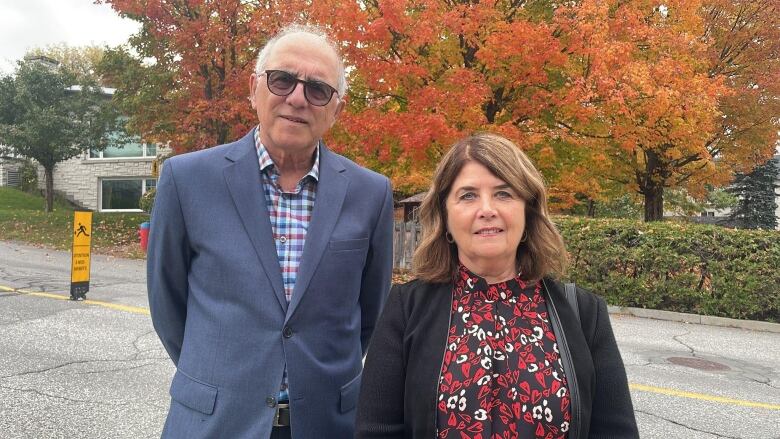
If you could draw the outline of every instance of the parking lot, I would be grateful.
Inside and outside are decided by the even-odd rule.
[[[93,257],[92,286],[86,302],[67,301],[69,254],[14,244],[0,243],[0,383],[0,438],[158,438],[169,402],[168,387],[174,368],[154,334],[148,314],[146,299],[144,262],[99,256]],[[780,333],[748,330],[612,315],[613,325],[629,376],[641,438],[780,438]]]

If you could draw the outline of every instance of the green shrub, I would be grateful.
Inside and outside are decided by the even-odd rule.
[[[570,267],[566,276],[584,287],[604,296],[611,304],[746,319],[780,322],[780,231],[734,230],[717,226],[670,222],[645,223],[629,220],[613,220],[566,217],[556,217],[555,220],[563,235],[570,255]]]
[[[153,207],[156,191],[154,188],[151,188],[142,195],[139,200],[139,208],[147,213],[151,213]]]
[[[29,160],[25,160],[21,167],[19,169],[19,174],[20,182],[19,189],[28,193],[34,193],[36,194],[40,192],[38,186],[38,170],[36,164]]]

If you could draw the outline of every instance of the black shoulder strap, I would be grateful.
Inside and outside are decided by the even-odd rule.
[[[576,292],[576,287],[575,283],[565,283],[565,295],[568,302],[570,306],[573,310],[575,314],[578,321],[580,321],[579,309],[578,304],[578,300]]]

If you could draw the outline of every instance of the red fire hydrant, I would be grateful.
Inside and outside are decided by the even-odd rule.
[[[142,251],[146,252],[148,244],[148,239],[150,223],[148,222],[141,223],[139,228],[140,244]]]

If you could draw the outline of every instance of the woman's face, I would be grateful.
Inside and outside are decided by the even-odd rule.
[[[457,176],[446,199],[447,229],[454,239],[457,246],[460,262],[468,268],[478,274],[486,268],[495,269],[506,267],[512,273],[516,268],[516,252],[525,229],[525,201],[505,182],[494,175],[483,165],[473,161],[468,161]]]

